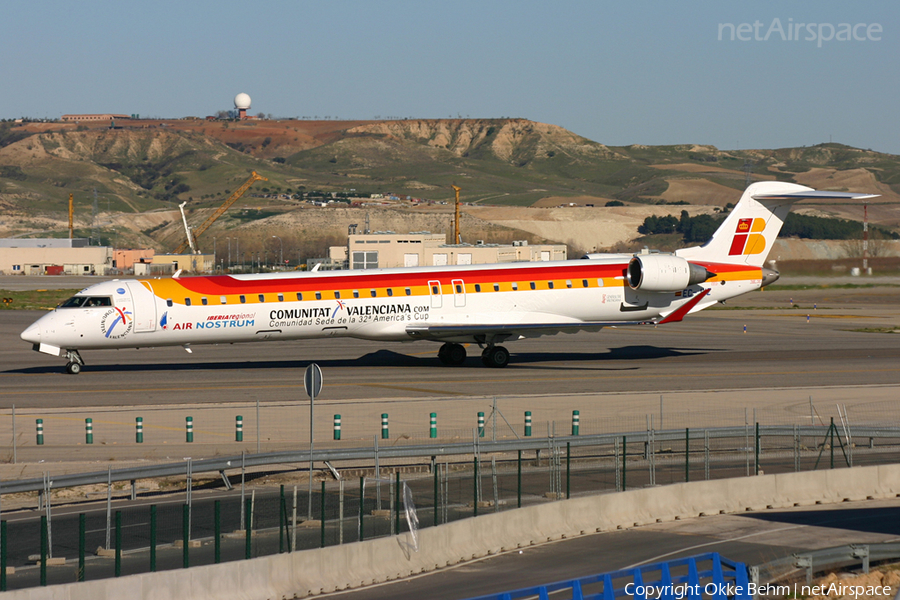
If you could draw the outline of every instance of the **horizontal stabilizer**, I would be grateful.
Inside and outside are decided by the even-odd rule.
[[[880,196],[876,194],[864,194],[848,192],[810,190],[804,191],[775,194],[753,194],[752,198],[756,200],[793,200],[816,199],[868,199]]]

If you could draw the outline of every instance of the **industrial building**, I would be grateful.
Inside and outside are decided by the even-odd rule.
[[[214,254],[155,254],[150,265],[135,265],[135,275],[156,275],[171,274],[178,270],[188,271],[194,273],[208,273],[214,271],[216,267]]]
[[[104,275],[113,268],[113,248],[105,246],[88,246],[88,239],[33,238],[29,239],[8,238],[0,240],[0,273],[7,275],[54,275],[58,274],[75,275]]]
[[[330,248],[328,266],[336,268],[366,269],[400,267],[434,266],[567,260],[567,249],[565,245],[557,244],[530,245],[525,241],[518,241],[511,244],[487,244],[479,241],[475,244],[446,244],[446,235],[427,232],[417,232],[402,234],[388,231],[365,234],[350,233],[347,246],[334,246]]]

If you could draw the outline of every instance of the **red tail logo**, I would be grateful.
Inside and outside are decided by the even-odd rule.
[[[765,220],[761,218],[747,218],[740,219],[737,225],[729,253],[730,256],[737,255],[749,255],[762,253],[766,247],[766,242],[762,233],[765,228]]]

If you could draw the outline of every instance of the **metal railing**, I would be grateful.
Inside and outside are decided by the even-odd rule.
[[[750,581],[756,584],[777,582],[804,572],[807,585],[812,583],[814,574],[836,568],[859,564],[865,574],[869,573],[870,563],[900,559],[900,541],[872,544],[846,545],[792,554],[786,557],[750,567],[749,572]]]
[[[550,594],[561,593],[570,598],[595,598],[599,600],[613,600],[617,598],[630,596],[637,600],[646,600],[650,598],[686,598],[693,600],[708,598],[715,600],[750,600],[751,596],[746,565],[722,557],[716,552],[696,556],[553,583],[480,596],[469,600],[510,600],[530,598],[549,598]]]
[[[373,465],[380,461],[420,459],[486,454],[508,454],[524,451],[540,452],[569,445],[573,448],[612,447],[620,440],[645,447],[644,455],[663,460],[663,454],[671,456],[676,453],[661,446],[667,443],[681,443],[689,450],[680,452],[690,461],[690,453],[697,455],[707,450],[690,449],[692,433],[694,443],[753,438],[753,444],[726,449],[720,446],[712,452],[744,452],[748,457],[753,453],[754,472],[758,472],[761,452],[771,457],[788,453],[800,454],[802,445],[794,442],[793,447],[769,445],[768,440],[790,438],[795,441],[809,438],[824,440],[816,447],[828,448],[830,457],[829,465],[833,466],[833,456],[837,443],[827,445],[830,426],[757,426],[753,427],[727,427],[696,430],[638,431],[621,434],[610,434],[486,441],[474,434],[472,442],[395,446],[378,446],[378,440],[370,447],[315,449],[312,454],[307,450],[236,455],[221,457],[83,473],[52,476],[52,489],[104,484],[206,473],[220,473],[227,483],[226,472],[274,465],[320,463],[351,463]],[[900,445],[900,427],[854,427],[850,431],[853,440],[866,439],[874,451],[874,440],[895,440]],[[0,482],[0,494],[46,491],[46,477]],[[840,458],[848,466],[852,466],[852,449],[848,448]],[[835,433],[841,445],[847,444]],[[655,452],[646,451],[652,443]]]

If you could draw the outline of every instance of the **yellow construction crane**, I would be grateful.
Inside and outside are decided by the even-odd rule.
[[[243,184],[211,215],[198,227],[192,231],[186,231],[186,236],[193,236],[193,242],[203,233],[230,207],[257,181],[268,181],[268,179],[260,175],[256,171],[252,171],[250,178]],[[181,254],[187,247],[195,247],[190,237],[186,238],[175,251],[175,254]],[[199,254],[199,249],[194,251]]]
[[[453,244],[461,244],[460,228],[459,224],[460,222],[459,199],[461,188],[455,185],[451,186],[455,193],[455,211],[453,235]]]
[[[73,226],[74,204],[74,196],[71,192],[69,196],[68,211],[68,219],[69,235],[69,239],[72,239],[74,230]]]

